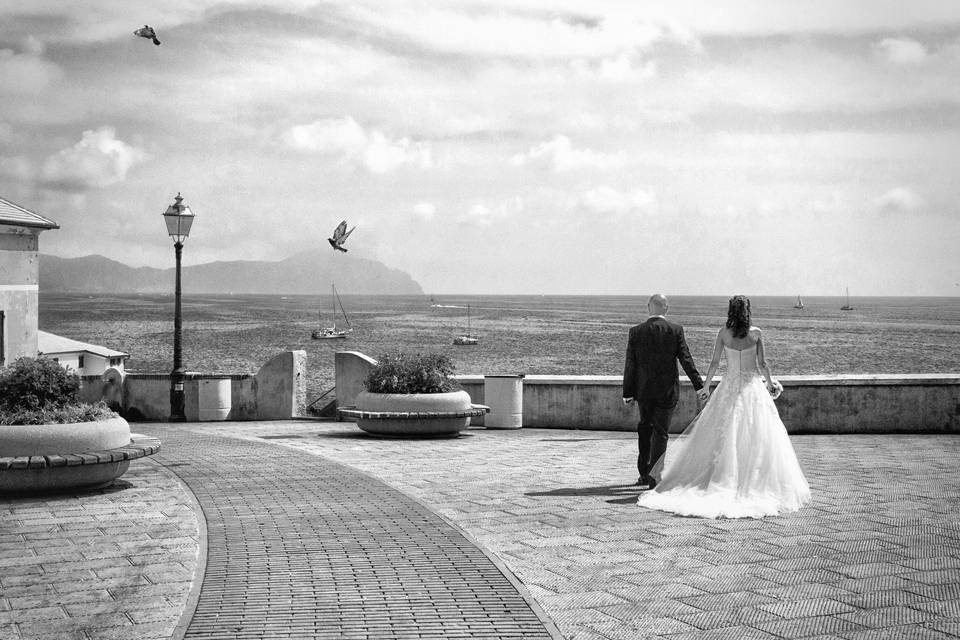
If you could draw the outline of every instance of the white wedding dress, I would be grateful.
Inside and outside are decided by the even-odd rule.
[[[710,518],[754,518],[794,511],[810,500],[810,490],[775,405],[767,390],[757,364],[757,346],[753,345],[743,350],[724,347],[728,369],[705,407],[684,434],[669,443],[663,466],[662,478],[654,490],[642,493],[638,501],[639,506],[683,515]]]

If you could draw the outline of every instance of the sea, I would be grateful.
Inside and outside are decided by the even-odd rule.
[[[399,296],[340,295],[343,311],[337,308],[337,326],[353,328],[345,340],[313,340],[312,330],[333,324],[335,304],[331,296],[185,294],[182,300],[184,368],[203,373],[254,373],[273,356],[287,350],[306,350],[308,400],[333,388],[334,352],[350,349],[374,358],[397,350],[447,353],[459,374],[621,375],[628,328],[646,319],[646,296],[472,295]],[[840,310],[846,300],[839,297],[806,297],[800,310],[795,296],[752,297],[753,323],[764,331],[765,354],[774,374],[960,373],[960,297],[850,297],[851,311]],[[128,353],[127,370],[144,373],[170,372],[173,364],[173,295],[107,295],[39,293],[39,327],[43,330]],[[668,317],[684,326],[690,350],[703,374],[709,364],[717,331],[726,320],[727,296],[671,296]],[[455,346],[452,338],[469,333],[479,338],[477,345]]]

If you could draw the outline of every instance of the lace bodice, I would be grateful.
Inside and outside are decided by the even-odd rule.
[[[750,379],[760,375],[757,358],[757,349],[756,344],[739,350],[724,346],[727,360],[727,368],[726,375],[731,378],[736,377],[743,379]]]

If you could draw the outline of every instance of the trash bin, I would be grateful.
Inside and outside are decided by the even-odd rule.
[[[490,408],[490,412],[484,417],[484,424],[485,428],[506,429],[518,429],[522,427],[522,409],[523,381],[524,375],[489,375],[484,377],[484,404]]]
[[[199,421],[219,421],[226,420],[230,412],[232,404],[231,393],[231,380],[228,376],[221,378],[206,378],[199,380],[199,388],[198,397],[199,413],[198,417]]]

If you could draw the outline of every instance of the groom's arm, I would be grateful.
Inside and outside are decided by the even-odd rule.
[[[636,332],[631,329],[628,339],[623,377],[623,397],[625,400],[634,398],[636,393],[636,379],[637,373],[636,350]]]
[[[698,391],[703,387],[703,382],[690,354],[685,338],[683,328],[679,327],[678,336],[677,358],[680,362],[681,366],[693,385],[694,389]]]

